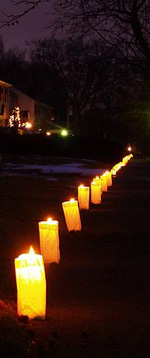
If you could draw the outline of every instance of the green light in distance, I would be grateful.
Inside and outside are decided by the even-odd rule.
[[[64,130],[61,131],[61,135],[63,136],[67,136],[68,135],[68,131],[64,129]]]

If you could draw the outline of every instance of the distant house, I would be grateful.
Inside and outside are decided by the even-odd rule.
[[[54,121],[54,109],[51,107],[47,105],[35,100],[12,86],[9,92],[9,103],[10,111],[12,112],[14,108],[18,107],[20,111],[20,123],[22,128],[25,124],[29,124],[32,129],[32,131],[37,133],[41,130],[44,134],[49,128],[49,124],[53,119]]]
[[[10,84],[0,80],[0,127],[4,127],[8,125],[8,121],[10,116],[10,96],[9,94],[10,88],[13,86]]]
[[[54,134],[52,133],[66,135],[67,131],[62,127],[54,123],[55,117],[54,112],[54,108],[48,105],[35,100],[19,90],[14,87],[10,84],[6,82],[0,80],[0,129],[2,130],[9,129],[9,127],[15,126],[19,129],[20,133],[28,132],[29,131],[35,133],[41,133],[49,135]],[[16,121],[15,117],[20,119]]]
[[[36,118],[35,117],[35,107],[36,101],[31,98],[25,94],[15,88],[10,84],[6,82],[0,80],[0,127],[9,127],[10,125],[9,119],[13,112],[16,107],[19,107],[20,113],[20,125],[24,124],[26,122],[30,122],[32,126],[34,126]]]
[[[35,117],[35,109],[36,101],[27,95],[23,93],[17,89],[13,87],[11,87],[9,93],[9,103],[10,111],[12,111],[14,107],[19,107],[20,113],[20,119],[21,127],[24,123],[28,122],[30,123],[32,127],[34,127],[36,118]]]
[[[30,97],[24,93],[17,89],[11,84],[0,80],[0,127],[6,128],[10,126],[10,117],[14,115],[15,108],[19,108],[20,122],[19,126],[22,127],[27,123],[32,127],[32,132],[39,132],[46,133],[46,131],[50,131],[52,133],[60,132],[60,129],[64,129],[62,127],[54,124],[54,118],[55,120],[54,112],[54,108],[53,108]]]

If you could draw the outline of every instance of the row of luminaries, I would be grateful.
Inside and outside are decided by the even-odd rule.
[[[17,309],[18,315],[28,316],[31,319],[36,318],[45,319],[46,311],[46,281],[44,264],[49,264],[53,262],[59,263],[60,259],[59,240],[58,221],[50,219],[46,221],[39,222],[39,231],[41,255],[35,254],[31,246],[29,253],[20,255],[19,257],[15,259],[15,267],[17,290]],[[89,210],[90,191],[90,187],[82,185],[78,187],[78,201],[73,199],[62,203],[66,223],[68,231],[81,231],[80,209]],[[123,158],[123,160],[117,164],[108,172],[108,171],[99,177],[94,178],[91,184],[91,203],[96,204],[101,204],[101,196],[102,192],[107,191],[107,188],[112,185],[112,176],[115,176],[117,172],[121,167],[126,165],[133,155],[131,154]]]

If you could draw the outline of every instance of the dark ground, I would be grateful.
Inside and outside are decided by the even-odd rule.
[[[39,252],[38,221],[43,220],[48,215],[60,221],[60,239],[61,261],[59,265],[53,264],[46,268],[47,286],[47,316],[45,322],[33,321],[27,325],[34,332],[35,350],[33,346],[33,357],[70,358],[85,358],[103,357],[121,358],[150,357],[150,351],[150,160],[132,160],[128,165],[121,169],[108,192],[103,194],[101,205],[91,206],[89,212],[81,212],[82,225],[83,229],[80,233],[68,233],[65,225],[61,203],[71,197],[77,197],[77,186],[80,181],[77,177],[68,178],[62,177],[58,183],[42,179],[18,176],[0,177],[0,196],[1,200],[0,211],[0,284],[1,298],[12,305],[16,310],[16,291],[13,259],[20,254],[28,251],[30,244]],[[89,184],[92,178],[87,178],[81,181]]]

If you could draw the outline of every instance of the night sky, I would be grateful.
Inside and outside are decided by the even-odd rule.
[[[34,10],[30,12],[25,16],[20,19],[18,24],[8,27],[0,28],[0,33],[2,37],[4,44],[6,50],[13,47],[18,47],[21,49],[27,49],[26,42],[31,40],[34,38],[39,38],[48,37],[50,34],[50,30],[44,28],[48,22],[49,15],[47,14],[50,9],[50,5],[48,3],[44,3]],[[19,8],[15,7],[14,9],[11,4],[11,0],[0,0],[0,11],[10,14],[12,12],[19,12]],[[1,13],[0,15],[0,20],[4,19]]]

